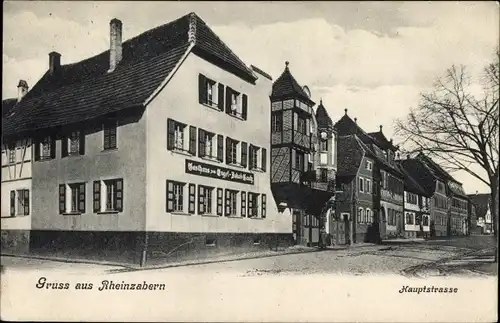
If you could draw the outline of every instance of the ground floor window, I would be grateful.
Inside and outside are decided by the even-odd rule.
[[[59,184],[59,214],[74,213],[86,213],[86,183],[80,182],[81,183]]]
[[[29,189],[22,189],[20,190],[14,190],[10,191],[10,216],[22,216],[30,214],[30,206]]]
[[[414,220],[414,213],[408,212],[407,212],[405,217],[406,219],[405,221],[407,225],[413,225],[415,221]]]

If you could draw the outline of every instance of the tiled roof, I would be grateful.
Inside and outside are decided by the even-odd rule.
[[[288,66],[288,62],[286,62],[286,66],[283,72],[276,80],[273,84],[271,98],[293,98],[295,97],[300,98],[313,105],[314,103],[309,97],[301,86],[300,86],[291,73]]]
[[[436,182],[434,181],[438,178],[421,160],[413,158],[414,159],[404,159],[399,162],[407,173],[423,188],[426,193],[430,194],[434,194]]]
[[[401,167],[400,168],[404,176],[404,187],[407,191],[428,197],[432,196],[432,191],[427,191],[410,175],[410,171],[406,169],[404,163],[401,162],[403,161],[398,161],[398,163]],[[410,166],[407,163],[406,167]]]
[[[368,133],[368,135],[375,139],[378,143],[380,143],[383,148],[386,149],[392,149],[394,150],[396,148],[385,136],[381,130],[379,130],[381,131]]]
[[[115,70],[109,74],[109,50],[90,58],[77,63],[60,66],[56,74],[52,75],[48,71],[26,95],[16,107],[13,115],[2,121],[4,135],[10,135],[78,122],[121,110],[130,107],[142,106],[147,99],[162,83],[191,46],[194,53],[216,64],[249,81],[253,82],[256,78],[252,71],[230,50],[196,14],[192,13],[171,22],[148,31],[124,42],[122,46],[122,59]],[[191,23],[196,24],[194,42],[190,42],[188,35]]]
[[[489,207],[490,199],[490,194],[469,194],[468,197],[476,207],[476,217],[485,217],[486,214]]]
[[[364,154],[364,149],[361,147],[359,139],[354,135],[350,135],[346,136],[342,136],[338,137],[337,146],[337,150],[342,153],[339,153],[337,159],[338,163],[337,170],[337,176],[341,177],[348,176],[356,175],[361,164]]]
[[[323,105],[322,100],[320,100],[320,103],[316,110],[316,117],[318,125],[321,128],[329,128],[333,127],[333,123],[327,111]]]
[[[2,119],[7,116],[9,112],[14,106],[17,102],[17,99],[15,98],[10,98],[2,101]]]
[[[420,159],[425,163],[435,172],[436,172],[437,176],[447,180],[451,180],[460,183],[454,179],[451,175],[429,157],[422,153],[419,153],[416,157]]]

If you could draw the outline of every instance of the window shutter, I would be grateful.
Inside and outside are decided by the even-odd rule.
[[[166,211],[168,212],[172,212],[173,210],[174,197],[173,190],[174,185],[172,181],[167,180],[166,183],[167,196],[166,201]]]
[[[79,199],[78,197],[79,204],[78,208],[80,213],[85,213],[86,211],[85,203],[86,191],[86,185],[85,183],[81,183],[79,187]]]
[[[223,189],[221,188],[217,188],[217,214],[218,216],[222,216],[223,214]]]
[[[193,214],[195,213],[196,191],[196,185],[194,184],[189,184],[189,196],[188,213]]]
[[[15,191],[11,190],[13,191],[10,191],[10,216],[15,216]]]
[[[79,154],[81,155],[85,155],[85,133],[82,129],[80,132],[79,145]]]
[[[207,103],[207,97],[206,80],[205,76],[201,74],[199,74],[199,103],[201,104],[203,104]]]
[[[35,161],[39,161],[40,159],[40,142],[37,140],[35,140],[34,143],[34,151]]]
[[[175,123],[172,119],[168,119],[167,122],[167,148],[168,150],[172,150],[174,147],[174,141]]]
[[[227,188],[225,191],[225,216],[229,216],[230,214],[230,203],[229,194],[230,192]]]
[[[100,212],[101,206],[101,182],[99,181],[94,181],[93,184],[93,212],[95,213]]]
[[[110,130],[107,124],[105,122],[103,126],[104,127],[103,134],[103,148],[105,149],[109,149],[110,147]]]
[[[261,168],[264,172],[266,171],[267,155],[267,149],[265,148],[261,148]]]
[[[62,136],[61,141],[61,158],[67,157],[68,155],[68,142],[69,140],[67,136]]]
[[[230,87],[226,86],[225,93],[225,112],[229,114],[230,113],[231,113],[232,98],[231,97],[232,90]]]
[[[231,138],[227,137],[226,138],[226,164],[230,164],[231,160],[230,161],[231,155],[230,157],[231,143]]]
[[[115,203],[117,212],[122,212],[123,208],[123,189],[124,191],[123,185],[123,181],[122,179],[118,179],[117,181],[116,179],[116,205]]]
[[[204,204],[204,187],[200,185],[198,185],[198,214],[203,214],[205,213]]]
[[[189,153],[193,155],[196,155],[196,139],[197,141],[196,130],[197,128],[193,126],[190,126],[189,129],[190,133],[189,142]]]
[[[204,130],[200,128],[198,131],[198,146],[199,144],[198,151],[198,157],[204,157],[206,154],[205,146],[206,148],[205,139],[205,132]]]
[[[248,155],[248,151],[247,144],[246,142],[242,142],[241,145],[241,164],[243,167],[247,167]],[[251,145],[250,147],[252,147]]]
[[[30,213],[30,205],[29,190],[24,190],[24,215],[29,215]]]
[[[218,108],[220,111],[224,111],[224,85],[220,83],[218,85]]]
[[[247,112],[248,98],[246,94],[243,94],[242,97],[242,118],[245,120],[247,120]]]
[[[56,144],[55,135],[51,135],[50,138],[50,157],[51,159],[55,159],[56,157]]]
[[[261,216],[262,218],[266,218],[266,194],[262,194],[261,197],[262,201],[261,202]]]
[[[66,185],[64,184],[60,184],[59,187],[59,212],[60,214],[64,214],[66,211]]]
[[[246,192],[242,191],[241,194],[241,217],[246,217]]]
[[[217,135],[217,160],[221,162],[223,162],[224,147],[224,143],[223,136],[221,135]]]
[[[117,140],[116,142],[117,134],[117,124],[115,120],[113,120],[112,123],[110,130],[110,148],[116,148],[117,146]]]
[[[252,217],[256,214],[253,214],[253,200],[254,194],[252,193],[248,193],[248,217]]]

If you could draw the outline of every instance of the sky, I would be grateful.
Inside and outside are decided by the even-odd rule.
[[[366,132],[378,131],[380,124],[387,138],[393,137],[394,119],[405,117],[410,108],[418,105],[420,93],[430,89],[434,80],[453,64],[465,64],[473,75],[479,73],[486,64],[492,60],[499,38],[499,5],[495,2],[280,2],[106,2],[74,1],[42,2],[6,1],[4,5],[2,98],[16,97],[18,80],[23,79],[32,87],[48,68],[48,52],[55,51],[62,53],[61,64],[73,63],[107,50],[109,46],[109,22],[113,17],[123,21],[123,36],[125,40],[191,12],[196,12],[247,65],[253,64],[270,74],[275,79],[281,74],[287,60],[293,75],[301,85],[307,85],[311,90],[313,101],[322,100],[334,122],[344,114],[344,108]],[[466,193],[489,192],[487,186],[463,172],[455,172],[452,176],[463,183]]]

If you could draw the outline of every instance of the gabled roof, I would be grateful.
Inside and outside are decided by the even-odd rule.
[[[303,100],[307,103],[311,105],[315,104],[309,97],[302,87],[300,86],[291,73],[288,66],[288,62],[286,62],[286,66],[283,72],[276,80],[273,84],[272,88],[271,99],[299,98]]]
[[[446,171],[438,164],[429,157],[422,153],[420,153],[416,156],[419,158],[433,171],[437,174],[437,176],[446,181],[447,186],[453,194],[463,197],[467,197],[462,187],[462,183],[458,181]]]
[[[468,197],[476,207],[476,217],[482,217],[484,218],[489,208],[490,198],[490,194],[469,194]]]
[[[397,162],[400,166],[401,171],[404,175],[404,187],[407,191],[424,196],[429,197],[433,196],[432,195],[433,191],[428,191],[423,188],[411,175],[411,171],[407,169],[410,165],[407,163],[405,168],[405,166],[402,160],[401,160]]]
[[[337,150],[342,153],[338,153],[337,160],[338,163],[337,168],[337,177],[343,177],[352,176],[356,175],[362,162],[364,154],[364,150],[360,144],[360,140],[354,135],[349,135],[347,136],[339,136],[337,139]]]
[[[12,116],[3,120],[3,135],[11,135],[83,121],[131,107],[143,106],[145,102],[159,87],[189,50],[211,62],[250,82],[254,82],[257,76],[245,65],[196,14],[191,13],[167,24],[154,28],[122,43],[122,59],[115,70],[109,73],[109,50],[95,56],[76,63],[61,66],[53,76],[47,71],[16,107]]]
[[[2,101],[2,119],[8,115],[10,110],[16,105],[17,101],[17,99],[15,98],[10,98]]]
[[[426,192],[430,194],[434,194],[436,186],[436,179],[440,178],[422,161],[418,159],[414,158],[403,159],[399,162],[402,167],[424,190]]]
[[[393,145],[391,141],[389,141],[382,131],[382,127],[381,126],[380,130],[381,131],[368,133],[368,135],[375,139],[378,143],[380,143],[382,148],[386,149],[397,150],[397,148]]]
[[[333,123],[327,111],[323,105],[322,100],[320,100],[320,103],[316,110],[316,117],[318,125],[318,127],[323,128],[331,128],[333,127]]]

